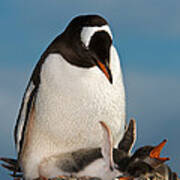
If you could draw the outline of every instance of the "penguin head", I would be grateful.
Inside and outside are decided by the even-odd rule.
[[[82,16],[75,17],[69,24],[62,35],[65,37],[67,43],[68,41],[70,46],[75,53],[72,58],[74,59],[72,63],[81,67],[85,67],[88,68],[96,66],[101,70],[109,81],[111,83],[113,82],[112,73],[111,74],[110,63],[111,59],[110,58],[110,51],[112,43],[112,34],[109,26],[106,20],[102,17],[98,15],[80,15]]]
[[[170,159],[167,157],[160,157],[160,154],[163,148],[167,141],[168,140],[163,140],[161,143],[156,146],[144,146],[140,148],[137,150],[136,151],[133,155],[131,159],[133,160],[131,161],[136,161],[140,160],[145,162],[149,164],[150,165],[155,168],[165,162],[166,161]]]

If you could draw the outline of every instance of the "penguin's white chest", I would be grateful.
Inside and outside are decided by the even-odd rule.
[[[42,132],[51,141],[57,146],[59,152],[73,151],[82,148],[101,146],[102,138],[101,129],[99,121],[105,121],[112,130],[113,137],[117,137],[123,132],[125,120],[125,108],[124,89],[122,80],[115,76],[115,81],[113,85],[110,84],[102,72],[96,67],[89,69],[81,68],[71,65],[67,62],[59,55],[53,54],[48,57],[42,67],[41,74],[41,81],[36,102],[36,120],[37,134]],[[48,148],[48,142],[47,140],[46,148]],[[52,152],[54,147],[51,147]]]

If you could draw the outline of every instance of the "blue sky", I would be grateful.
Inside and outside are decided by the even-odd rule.
[[[168,143],[162,154],[170,156],[171,160],[169,163],[172,168],[180,174],[180,145],[178,139],[180,136],[179,126],[180,128],[180,82],[179,84],[180,76],[180,25],[179,21],[180,17],[180,0],[153,0],[149,1],[143,0],[93,0],[89,1],[85,0],[68,1],[62,0],[33,0],[27,1],[21,0],[17,1],[11,0],[0,0],[0,47],[1,51],[0,56],[0,116],[1,121],[0,132],[0,139],[1,145],[0,152],[0,156],[14,156],[15,154],[12,129],[15,123],[21,99],[29,77],[41,54],[55,37],[62,32],[65,27],[72,17],[79,14],[92,14],[97,13],[103,15],[108,20],[114,35],[114,43],[117,48],[121,58],[125,80],[127,95],[127,107],[128,117],[135,117],[138,125],[138,135],[136,147],[146,144],[158,144],[162,139],[167,138]],[[4,170],[0,167],[0,177],[4,180],[9,179]]]

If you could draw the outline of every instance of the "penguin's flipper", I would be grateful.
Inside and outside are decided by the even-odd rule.
[[[136,140],[136,121],[133,119],[131,119],[127,128],[122,139],[119,143],[118,145],[118,149],[120,149],[124,151],[125,152],[130,153],[133,147]]]
[[[28,130],[29,122],[30,118],[32,121],[32,114],[34,114],[34,109],[33,109],[35,105],[35,101],[37,93],[37,88],[34,84],[32,80],[31,79],[28,85],[24,94],[21,106],[18,117],[16,123],[14,131],[14,136],[16,147],[18,154],[18,159],[22,151],[24,144],[25,140],[25,136],[26,136]]]
[[[4,161],[3,162],[8,164],[10,166],[15,166],[19,163],[18,162],[16,159],[8,158],[1,157],[0,160],[0,161]]]

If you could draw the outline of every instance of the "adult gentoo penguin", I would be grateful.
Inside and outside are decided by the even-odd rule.
[[[68,152],[75,151],[82,148],[88,148],[101,147],[102,143],[102,132],[97,124],[101,121],[104,121],[112,131],[114,146],[119,142],[123,134],[125,125],[125,95],[122,75],[119,58],[115,48],[112,43],[112,34],[109,26],[106,20],[98,15],[83,15],[74,18],[69,24],[63,33],[57,36],[42,55],[33,72],[25,92],[15,128],[15,142],[18,154],[19,163],[24,173],[25,179],[34,179],[39,177],[39,165],[42,160],[53,155]]]

